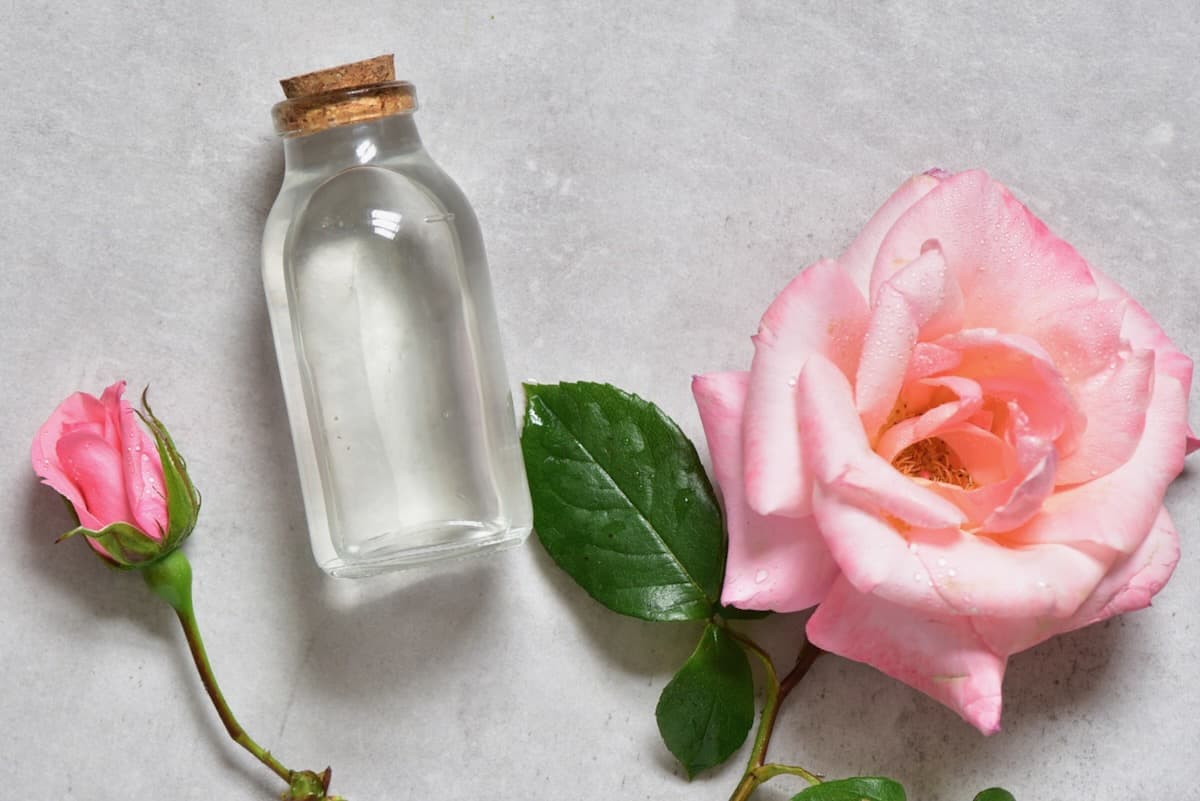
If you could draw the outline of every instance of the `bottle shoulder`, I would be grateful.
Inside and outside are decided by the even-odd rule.
[[[447,211],[474,217],[469,202],[452,178],[423,152],[374,161],[341,169],[330,173],[314,171],[292,171],[285,174],[283,183],[268,216],[268,227],[272,221],[295,216],[317,193],[326,194],[335,191],[353,205],[369,204],[387,200],[395,203],[399,195],[424,199],[446,207]],[[407,187],[411,191],[397,193],[398,187]]]

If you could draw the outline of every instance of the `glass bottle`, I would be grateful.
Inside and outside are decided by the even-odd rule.
[[[285,175],[266,224],[263,243],[263,279],[297,460],[313,553],[320,567],[336,576],[357,576],[519,544],[531,530],[532,514],[480,229],[467,199],[424,149],[413,120],[415,94],[411,84],[394,80],[391,55],[282,81],[289,98],[272,109],[277,131],[284,137]]]

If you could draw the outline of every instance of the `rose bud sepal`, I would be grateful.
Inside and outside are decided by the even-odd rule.
[[[185,461],[177,449],[166,427],[154,414],[148,402],[148,388],[142,392],[141,400],[143,409],[139,415],[154,438],[163,467],[163,481],[166,494],[168,517],[168,529],[162,538],[161,553],[166,554],[176,549],[191,533],[195,526],[201,506],[201,495],[188,476]]]
[[[312,771],[298,771],[293,773],[289,790],[282,795],[282,801],[345,801],[339,796],[328,796],[327,794],[331,778],[331,768],[327,768],[319,774]]]
[[[61,535],[55,542],[60,542],[77,535],[84,535],[104,549],[105,553],[96,552],[110,566],[123,570],[140,569],[162,557],[164,552],[164,541],[155,540],[130,523],[119,522],[111,524],[100,531],[96,531],[80,526]]]

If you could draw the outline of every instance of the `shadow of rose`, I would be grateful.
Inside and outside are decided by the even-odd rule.
[[[38,483],[31,473],[27,487],[24,528],[30,534],[17,540],[20,561],[39,574],[48,586],[54,586],[77,604],[79,615],[92,615],[107,618],[124,618],[157,637],[168,640],[172,637],[175,624],[165,607],[155,600],[137,574],[108,568],[79,536],[56,544],[55,539],[61,534],[74,528],[78,523],[55,491]]]
[[[1021,797],[1036,797],[1032,792],[1019,792],[1020,775],[1011,768],[1024,741],[1053,741],[1055,728],[1072,729],[1072,721],[1104,694],[1110,673],[1124,673],[1137,647],[1121,632],[1123,620],[1118,619],[1057,637],[1010,659],[1004,687],[1003,731],[987,739],[941,704],[867,666],[830,655],[822,656],[806,679],[785,703],[771,748],[772,759],[801,764],[832,777],[867,774],[892,776],[904,784],[911,798],[967,798],[985,787],[1002,784]]]

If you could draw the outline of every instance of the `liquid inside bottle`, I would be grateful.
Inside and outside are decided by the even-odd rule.
[[[288,158],[285,181],[264,234],[264,280],[297,455],[314,553],[320,566],[336,576],[357,576],[520,543],[532,527],[530,506],[479,227],[463,195],[426,154],[406,112],[284,140]]]

